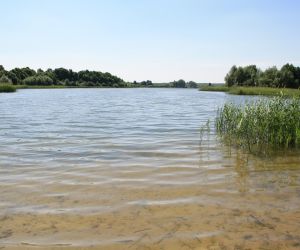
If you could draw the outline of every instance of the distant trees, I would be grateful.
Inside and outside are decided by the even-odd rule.
[[[32,69],[31,69],[28,67],[24,68],[18,68],[12,69],[12,70],[8,72],[8,78],[9,76],[12,80],[14,84],[22,84],[22,81],[28,77],[34,76],[37,73]]]
[[[148,80],[140,82],[141,85],[144,86],[152,86],[153,84],[151,80]]]
[[[24,85],[41,86],[56,85],[72,87],[72,86],[83,87],[112,87],[116,88],[121,87],[163,87],[186,88],[197,88],[198,86],[197,82],[191,81],[187,82],[182,79],[168,83],[154,83],[150,80],[138,82],[126,83],[120,78],[107,72],[105,73],[97,71],[81,70],[83,71],[76,72],[70,69],[62,68],[49,69],[45,70],[40,69],[34,70],[28,67],[19,68],[15,68],[11,70],[7,70],[0,64],[0,82],[12,83],[14,85]],[[255,74],[255,69],[250,68],[249,73],[250,77]]]
[[[237,85],[244,86],[256,86],[257,84],[257,82],[259,71],[255,65],[251,65],[244,67],[237,67],[234,65],[230,70],[228,74],[226,75],[225,79],[225,83],[229,86]]]
[[[255,65],[251,65],[244,67],[239,67],[233,66],[228,73],[225,78],[225,84],[230,87],[231,86],[254,86],[275,87],[300,88],[300,67],[296,67],[291,64],[286,64],[279,70],[275,67],[268,68],[264,71],[258,69]]]
[[[96,71],[91,71],[87,70],[76,72],[64,68],[48,69],[45,71],[39,69],[36,71],[28,67],[22,68],[15,68],[9,71],[5,70],[5,68],[0,64],[0,79],[2,78],[9,82],[13,83],[15,85],[20,85],[24,84],[29,85],[56,85],[75,86],[116,87],[125,87],[126,85],[122,79],[109,73],[105,73]]]
[[[193,81],[190,81],[186,83],[187,88],[198,88],[198,84],[197,83]]]
[[[175,81],[172,82],[172,86],[176,88],[186,88],[187,86],[186,87],[186,82],[184,80],[180,79],[181,80]]]
[[[5,75],[2,75],[0,78],[0,84],[11,84],[12,83],[10,79]]]
[[[187,82],[181,79],[177,81],[174,81],[171,83],[172,87],[177,88],[197,88],[198,86],[198,84],[196,82],[192,81]]]
[[[30,76],[24,79],[23,82],[25,85],[42,86],[53,85],[53,81],[49,76],[43,75],[37,75],[33,76]]]
[[[173,88],[197,88],[198,86],[198,84],[196,82],[192,81],[187,82],[182,79],[179,80],[170,82],[160,83],[153,83],[152,81],[148,80],[139,82],[135,81],[132,82],[130,86],[133,87],[148,87]]]
[[[258,79],[258,84],[259,86],[276,87],[280,87],[280,75],[278,70],[275,66],[267,69],[263,72],[261,72],[260,76]]]

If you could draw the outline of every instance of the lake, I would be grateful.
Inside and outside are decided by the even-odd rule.
[[[222,145],[212,129],[209,133],[201,134],[200,129],[209,120],[214,121],[218,107],[227,101],[244,102],[246,98],[213,92],[201,92],[195,89],[24,89],[12,94],[0,94],[0,248],[11,249],[183,249],[300,249],[300,152],[289,151],[270,158],[261,158],[243,153],[239,150]]]

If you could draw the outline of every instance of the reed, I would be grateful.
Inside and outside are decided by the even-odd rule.
[[[3,92],[7,93],[11,92],[15,92],[16,91],[16,87],[10,84],[0,84],[0,93]]]
[[[300,91],[299,89],[281,88],[261,87],[230,87],[228,92],[229,94],[240,95],[254,95],[273,96],[282,96],[282,95],[286,96],[295,97],[300,96]]]
[[[278,97],[261,99],[247,103],[243,106],[230,103],[225,104],[218,112],[215,125],[217,132],[221,139],[230,144],[246,149],[250,152],[261,153],[265,153],[271,150],[282,149],[299,147],[300,143],[300,99],[296,98],[289,99],[282,96]]]
[[[274,96],[279,96],[283,95],[286,96],[295,97],[300,96],[300,89],[282,88],[261,87],[239,87],[241,86],[228,87],[225,85],[210,85],[212,86],[206,85],[202,85],[199,90],[202,91],[209,91],[226,92],[230,94],[237,95],[253,95]]]
[[[201,85],[199,89],[201,91],[210,91],[223,92],[227,92],[231,89],[230,88],[224,85]]]

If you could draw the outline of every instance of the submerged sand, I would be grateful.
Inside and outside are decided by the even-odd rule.
[[[0,249],[300,249],[300,171],[298,166],[299,158],[296,154],[283,157],[277,157],[274,161],[232,154],[226,157],[222,156],[222,160],[207,157],[199,159],[199,166],[169,166],[149,169],[132,166],[117,171],[95,166],[84,169],[85,174],[72,173],[68,171],[55,173],[56,180],[47,181],[36,178],[27,178],[10,183],[1,184]],[[17,199],[18,206],[13,205]]]

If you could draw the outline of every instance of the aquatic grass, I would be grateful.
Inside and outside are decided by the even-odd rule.
[[[209,140],[209,136],[211,132],[211,128],[210,121],[209,119],[205,124],[200,127],[199,132],[199,145],[200,147],[202,143],[204,139],[205,139]],[[206,134],[206,138],[204,137]]]
[[[229,94],[242,95],[254,95],[273,96],[282,96],[282,95],[286,96],[295,97],[300,96],[300,90],[298,89],[281,88],[261,87],[230,87],[228,92]]]
[[[228,87],[224,85],[212,85],[210,86],[206,85],[202,85],[199,90],[202,91],[209,91],[226,92],[230,94],[237,95],[253,95],[274,96],[283,96],[281,95],[292,97],[300,97],[300,90],[298,89],[282,88],[260,87],[239,87],[241,86],[236,87],[236,86],[232,87]]]
[[[16,87],[10,84],[0,84],[0,93],[5,93],[14,92],[16,91]]]
[[[215,124],[217,132],[221,139],[231,145],[235,145],[246,149],[250,152],[261,153],[266,153],[271,150],[283,149],[299,147],[300,145],[300,99],[296,98],[289,99],[282,96],[281,97],[277,97],[261,99],[247,103],[243,106],[230,103],[225,104],[218,112]]]
[[[223,92],[227,92],[231,89],[230,88],[224,85],[201,85],[199,89],[201,91],[210,91]]]

